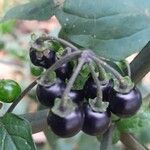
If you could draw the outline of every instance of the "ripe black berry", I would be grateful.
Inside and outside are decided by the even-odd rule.
[[[122,117],[129,117],[135,114],[139,109],[142,103],[142,100],[140,91],[135,87],[132,89],[127,93],[123,93],[117,92],[114,88],[110,93],[110,95],[111,99],[109,105],[109,107],[110,111],[117,115],[117,116]]]
[[[108,128],[110,124],[110,117],[107,112],[97,112],[93,111],[89,104],[85,103],[83,107],[84,113],[85,113],[85,117],[83,126],[82,130],[87,134],[95,136],[98,135],[103,134]]]
[[[54,83],[47,87],[46,85],[46,87],[41,85],[38,85],[36,89],[36,94],[38,99],[40,103],[44,105],[49,107],[53,107],[55,98],[61,98],[62,95],[65,88],[65,83],[59,79],[57,79]]]
[[[50,111],[50,112],[47,118],[47,122],[49,126],[50,126],[52,131],[57,135],[61,137],[66,138],[71,137],[75,135],[81,130],[83,123],[84,119],[84,115],[82,109],[79,107],[78,106],[75,110],[66,116],[65,117],[61,117],[57,115]]]
[[[97,95],[97,87],[91,75],[86,82],[84,86],[85,96],[86,99],[90,99],[88,98],[94,99]],[[113,80],[111,79],[110,78],[109,82],[101,84],[101,88],[103,95],[103,101],[109,101],[109,93],[113,86]]]
[[[62,66],[55,70],[56,74],[57,77],[64,81],[67,79],[69,79],[71,77],[73,70],[73,64],[72,66],[71,62],[69,62],[62,65]]]
[[[45,50],[45,52],[43,51],[44,52],[40,52],[35,49],[31,47],[30,50],[30,59],[32,63],[36,66],[40,66],[46,68],[46,69],[50,67],[51,65],[55,63],[56,59],[55,52],[50,50]]]
[[[83,103],[84,99],[84,94],[83,90],[71,90],[69,94],[69,96],[72,100],[73,102],[79,105],[81,105]]]

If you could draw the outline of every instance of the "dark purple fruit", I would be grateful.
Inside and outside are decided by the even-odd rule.
[[[79,107],[78,106],[75,110],[68,115],[64,117],[61,117],[57,115],[50,111],[50,112],[47,118],[47,122],[49,126],[50,126],[52,131],[57,135],[63,138],[66,138],[71,137],[77,134],[82,128],[83,123],[84,119],[84,115],[82,109]]]
[[[81,105],[83,103],[84,99],[84,94],[83,90],[71,90],[69,94],[69,96],[73,102],[79,105]]]
[[[90,99],[88,98],[95,99],[93,98],[97,97],[97,87],[92,77],[90,76],[86,82],[84,86],[85,96],[86,99]],[[113,84],[113,80],[111,79],[110,78],[109,82],[102,84],[101,83],[101,88],[103,95],[103,101],[109,101],[109,95],[111,88],[112,90]]]
[[[64,81],[67,79],[69,79],[71,77],[73,70],[73,64],[72,66],[71,62],[69,62],[62,65],[62,66],[55,70],[56,74],[57,77]]]
[[[44,105],[49,107],[53,107],[54,105],[55,98],[61,98],[62,95],[65,88],[65,83],[59,79],[57,79],[54,83],[47,87],[46,85],[46,87],[41,85],[38,85],[36,89],[36,94],[38,99],[40,103]]]
[[[54,51],[49,50],[45,50],[47,51],[44,55],[44,51],[42,52],[40,52],[35,49],[31,47],[30,49],[30,53],[29,56],[30,54],[30,59],[32,63],[36,66],[40,66],[47,69],[52,65],[54,64],[56,60],[56,56]]]
[[[110,111],[120,117],[129,117],[134,115],[139,109],[142,103],[142,99],[140,91],[135,87],[132,89],[127,93],[123,93],[117,92],[114,88],[110,93],[110,95],[111,99],[109,105],[109,107]]]
[[[97,112],[93,111],[89,104],[85,103],[83,106],[83,110],[85,115],[84,122],[83,126],[82,131],[89,135],[93,135],[94,136],[102,134],[107,130],[110,124],[110,117],[108,113],[106,112]]]

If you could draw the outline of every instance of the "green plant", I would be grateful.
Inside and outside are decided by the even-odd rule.
[[[43,74],[30,84],[14,102],[10,107],[5,115],[1,119],[0,125],[4,125],[1,134],[3,140],[7,133],[12,140],[11,149],[15,144],[16,148],[20,143],[27,145],[26,149],[36,149],[31,138],[29,142],[27,139],[32,134],[28,123],[25,124],[28,126],[26,133],[23,138],[27,141],[27,144],[21,139],[23,131],[17,134],[18,139],[14,139],[11,123],[7,120],[13,120],[18,121],[17,127],[26,122],[24,119],[21,119],[15,115],[9,114],[12,111],[22,98],[27,93],[37,84],[47,87],[50,83],[54,82],[55,78],[52,72],[59,68],[64,64],[73,61],[74,70],[73,71],[72,76],[65,80],[67,85],[59,97],[53,101],[55,106],[51,109],[52,113],[49,118],[60,118],[51,123],[50,126],[59,120],[62,122],[65,117],[80,107],[74,103],[69,96],[70,90],[78,90],[78,88],[82,89],[88,77],[89,73],[91,73],[96,91],[97,91],[96,96],[88,98],[88,102],[93,112],[101,113],[106,111],[109,102],[103,102],[102,99],[103,94],[101,88],[102,82],[107,81],[113,78],[116,91],[122,94],[124,93],[128,93],[133,90],[134,85],[131,79],[136,83],[140,81],[150,70],[150,63],[145,64],[142,62],[149,62],[150,51],[149,48],[149,24],[150,16],[148,15],[150,2],[146,0],[139,0],[135,1],[131,0],[120,1],[116,0],[112,1],[108,0],[102,1],[96,0],[94,3],[90,0],[85,1],[83,0],[72,0],[58,1],[40,0],[36,0],[13,8],[6,13],[2,21],[5,21],[11,19],[24,19],[33,20],[31,19],[43,20],[47,19],[53,15],[57,17],[61,24],[62,28],[58,35],[58,37],[44,36],[37,38],[39,42],[34,41],[35,49],[39,49],[40,46],[45,50],[51,42],[58,43],[63,47],[67,47],[71,48],[71,53],[68,52],[63,55],[59,56],[59,58],[53,65],[49,65],[45,67],[47,69]],[[147,110],[140,113],[138,113],[133,117],[121,120],[115,120],[113,115],[111,118],[112,124],[105,129],[107,130],[103,135],[101,140],[101,150],[111,149],[113,125],[114,123],[120,135],[120,140],[130,148],[143,149],[147,149],[143,145],[135,141],[134,137],[130,135],[136,129],[147,127],[149,124],[144,122],[149,119],[150,115]],[[30,121],[34,132],[44,130],[44,124],[41,128],[40,123],[36,130],[34,127],[37,126],[33,123],[36,118],[40,122],[39,117],[45,121],[47,115],[46,115],[49,110],[45,110],[31,115],[33,117],[29,117],[27,113],[24,117]],[[131,72],[129,65],[122,61],[120,61],[136,52],[140,52],[136,58],[131,63]],[[9,150],[8,146],[8,140],[1,141],[0,146],[5,150],[5,149]],[[62,136],[66,137],[74,135],[77,132],[73,132],[74,134],[70,134],[63,133]],[[120,112],[115,113],[112,106],[108,112],[112,111],[120,117]],[[54,131],[59,131],[59,125],[56,130],[52,127],[53,130],[56,134],[61,136],[62,135]],[[140,103],[132,115],[138,110],[141,104],[141,98],[139,98]],[[125,136],[131,138],[121,138]],[[42,44],[46,41],[47,45]],[[123,140],[126,139],[128,143],[127,143]],[[111,72],[111,76],[107,74]],[[130,144],[132,140],[133,145]],[[5,126],[7,123],[7,129]],[[9,129],[9,132],[5,132]],[[143,106],[141,108],[143,111]]]

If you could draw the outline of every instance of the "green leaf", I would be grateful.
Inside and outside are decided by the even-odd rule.
[[[115,61],[107,60],[107,63],[120,73],[122,76],[128,76],[127,72],[127,68],[125,60]]]
[[[94,2],[91,0],[76,0],[66,0],[64,4],[63,8],[57,11],[56,15],[60,22],[62,26],[61,36],[66,38],[82,47],[91,49],[99,55],[103,56],[103,57],[116,59],[118,60],[123,59],[136,52],[139,52],[146,44],[150,39],[150,1],[146,0],[122,0],[124,1],[117,0],[113,0],[113,2],[110,0],[95,0]]]
[[[145,108],[145,106],[142,106],[142,107],[138,113],[134,116],[126,119],[122,119],[118,122],[116,123],[117,127],[120,132],[127,132],[137,134],[142,130],[145,128],[149,127],[150,125],[150,121],[149,123],[150,117],[150,110],[149,108]]]
[[[7,21],[2,23],[0,23],[0,33],[2,33],[3,34],[12,32],[16,24],[16,21],[12,20]]]
[[[17,116],[13,114],[8,113],[1,117],[0,120],[0,150],[36,150],[36,149],[31,136],[31,128],[29,123],[25,120],[24,119]]]
[[[5,15],[3,19],[3,21],[5,21],[11,19],[16,19],[31,20],[35,19],[38,20],[46,20],[50,18],[54,13],[54,6],[55,8],[53,0],[38,0],[34,1],[36,0],[32,1],[28,3],[16,6],[8,11]]]
[[[113,144],[116,144],[120,139],[120,133],[118,129],[117,128],[116,126],[113,132],[112,141]]]

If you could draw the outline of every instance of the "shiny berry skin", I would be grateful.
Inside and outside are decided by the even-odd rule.
[[[68,138],[73,136],[77,134],[82,128],[83,123],[84,119],[84,114],[81,107],[77,107],[75,110],[66,116],[65,117],[61,117],[57,115],[50,111],[50,112],[47,118],[47,122],[49,126],[50,126],[52,131],[57,135],[63,138]]]
[[[46,85],[46,87],[41,85],[38,85],[36,89],[36,94],[39,101],[42,105],[50,107],[53,107],[55,99],[56,98],[61,98],[62,95],[65,88],[65,83],[59,79],[57,79],[54,83],[47,87]]]
[[[117,92],[114,88],[110,93],[110,95],[111,99],[109,105],[109,107],[110,111],[120,117],[129,117],[134,115],[139,109],[142,103],[142,99],[140,91],[135,87],[132,89],[127,93],[123,93]]]
[[[84,86],[85,96],[86,99],[90,99],[88,98],[95,99],[93,98],[97,97],[97,87],[92,77],[90,76],[86,82]],[[101,83],[101,88],[103,95],[103,101],[109,101],[109,93],[113,86],[113,81],[111,78],[108,83],[102,84]]]
[[[108,113],[106,112],[97,112],[93,111],[89,104],[85,103],[83,106],[83,110],[85,115],[84,122],[82,129],[83,132],[89,135],[95,136],[98,135],[103,134],[108,128],[110,124],[110,117]]]
[[[54,51],[48,50],[50,51],[46,53],[48,54],[44,54],[44,50],[43,52],[39,52],[35,49],[31,47],[30,50],[30,54],[29,52],[31,62],[36,66],[40,66],[47,69],[52,65],[54,64],[56,60],[56,56]],[[41,56],[38,56],[39,55]]]
[[[9,79],[4,79],[6,80],[0,80],[0,100],[1,102],[10,103],[14,102],[16,99],[21,93],[21,88],[18,83],[14,81]]]
[[[55,70],[56,74],[57,77],[64,81],[67,79],[69,79],[71,77],[73,70],[73,66],[69,61],[68,63],[62,64],[62,66]]]
[[[81,105],[83,103],[84,99],[84,94],[83,90],[71,90],[69,94],[69,96],[73,102],[79,105]]]

